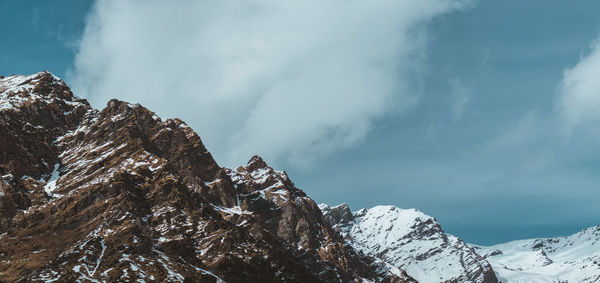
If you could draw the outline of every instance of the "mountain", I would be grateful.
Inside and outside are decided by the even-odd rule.
[[[391,206],[378,206],[353,212],[346,204],[333,207],[318,205],[292,182],[286,172],[274,170],[260,157],[254,155],[246,165],[231,169],[219,166],[196,133],[180,119],[163,119],[142,106],[117,100],[110,100],[104,109],[96,110],[85,100],[75,96],[64,81],[46,71],[28,76],[0,76],[0,282],[358,282],[498,282],[498,278],[503,282],[600,282],[600,226],[587,229],[568,237],[516,241],[489,247],[468,245],[459,238],[446,233],[434,218],[414,209],[401,209]]]
[[[475,246],[476,251],[487,259],[492,265],[502,282],[600,282],[600,226],[595,226],[566,237],[547,238],[541,239],[520,240],[492,246]]]
[[[325,204],[319,204],[327,221],[334,226],[351,246],[367,255],[374,257],[386,265],[392,273],[402,270],[420,282],[494,282],[498,281],[490,264],[473,249],[459,238],[444,232],[440,225],[434,218],[414,209],[402,209],[392,206],[377,206],[370,209],[363,209],[352,213],[347,204],[331,207]]]
[[[93,109],[86,100],[76,97],[62,80],[47,72],[32,75],[0,77],[0,259],[0,282],[113,282],[117,281],[194,282],[416,282],[400,270],[391,271],[379,261],[354,250],[324,217],[316,203],[293,184],[285,172],[272,170],[260,157],[254,156],[245,167],[230,169],[219,166],[205,147],[197,134],[180,119],[163,120],[141,105],[111,100],[103,110]]]

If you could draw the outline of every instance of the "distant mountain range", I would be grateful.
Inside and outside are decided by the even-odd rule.
[[[444,232],[440,225],[434,218],[414,209],[402,209],[392,206],[379,206],[352,212],[346,204],[333,207],[323,204],[319,205],[326,219],[353,248],[374,258],[386,265],[392,273],[398,270],[403,270],[420,282],[600,282],[600,226],[589,228],[568,237],[522,240],[491,246],[483,246],[465,243],[459,238]]]
[[[600,282],[600,226],[595,226],[566,237],[522,240],[486,247],[473,245],[475,251],[487,259],[492,265],[502,282]]]
[[[347,205],[334,206],[318,205],[292,182],[284,171],[276,171],[255,155],[247,165],[232,169],[219,166],[204,146],[199,136],[180,119],[164,120],[140,105],[111,99],[103,110],[93,109],[86,100],[75,96],[65,82],[47,71],[27,76],[0,77],[0,282],[418,282],[596,282],[600,280],[599,227],[591,228],[569,237],[519,241],[488,247],[467,244],[459,238],[446,233],[434,218],[416,210],[382,206],[352,212]]]

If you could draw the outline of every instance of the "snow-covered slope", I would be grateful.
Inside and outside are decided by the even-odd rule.
[[[600,225],[583,230],[571,236],[563,237],[540,239],[520,240],[488,247],[476,246],[476,251],[487,259],[492,265],[502,282],[600,282]]]
[[[459,238],[445,233],[435,219],[415,209],[402,209],[392,206],[377,206],[370,209],[364,209],[351,213],[347,205],[331,207],[321,203],[320,207],[326,219],[333,225],[337,225],[342,235],[355,249],[383,261],[394,273],[394,269],[404,269],[411,276],[420,282],[498,282],[489,263],[479,255]]]

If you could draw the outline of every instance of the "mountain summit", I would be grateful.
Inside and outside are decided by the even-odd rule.
[[[103,110],[92,109],[86,100],[77,98],[62,80],[46,71],[28,76],[0,77],[0,281],[114,282],[119,281],[192,282],[361,282],[408,282],[413,280],[404,274],[392,275],[368,257],[359,254],[349,247],[324,219],[316,203],[293,184],[285,172],[272,170],[260,157],[253,157],[247,166],[234,170],[220,167],[191,128],[178,119],[163,120],[141,105],[111,100]]]
[[[326,219],[346,240],[355,249],[379,260],[389,267],[392,273],[405,272],[420,282],[473,282],[486,283],[499,282],[490,264],[459,238],[444,232],[441,226],[434,218],[415,209],[402,209],[392,206],[377,206],[370,209],[363,209],[352,213],[348,205],[344,204],[334,207],[323,204],[319,205]]]

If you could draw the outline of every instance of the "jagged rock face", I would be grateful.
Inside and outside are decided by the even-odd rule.
[[[321,273],[332,279],[338,278],[342,281],[348,281],[356,279],[351,276],[353,270],[359,270],[381,280],[397,282],[401,282],[411,279],[404,273],[396,275],[389,274],[385,280],[386,272],[374,267],[371,259],[365,258],[360,261],[354,260],[360,256],[355,254],[352,248],[344,244],[343,238],[334,230],[323,217],[318,205],[302,191],[296,188],[284,171],[276,171],[271,168],[259,157],[255,156],[251,159],[246,167],[240,167],[235,170],[227,170],[228,174],[235,185],[236,190],[242,192],[244,199],[238,203],[242,209],[253,211],[266,225],[267,229],[284,241],[286,249],[295,250],[301,253],[303,258],[315,258],[309,261],[309,269],[318,270],[320,265],[330,266]]]
[[[47,72],[43,72],[32,76],[16,76],[0,78],[0,221],[0,229],[5,230],[11,225],[11,220],[19,210],[24,210],[33,204],[37,204],[45,202],[44,194],[34,189],[41,185],[37,180],[50,178],[50,173],[57,159],[54,142],[58,136],[77,126],[90,107],[86,101],[77,99],[68,88],[64,82]]]
[[[320,206],[326,219],[331,223],[338,223],[337,228],[344,237],[355,249],[380,260],[386,265],[390,267],[390,271],[403,270],[411,276],[420,282],[498,282],[490,264],[459,238],[445,233],[439,224],[434,218],[414,209],[401,209],[391,206],[379,206],[369,209],[363,209],[349,215],[350,208],[345,204],[335,207],[330,207],[322,203]]]
[[[194,282],[347,282],[368,280],[375,282],[411,282],[411,278],[403,274],[389,276],[386,268],[375,268],[371,260],[356,253],[325,220],[316,204],[292,183],[285,172],[274,171],[256,156],[247,166],[233,170],[219,167],[196,133],[180,120],[174,119],[164,121],[143,107],[113,100],[101,111],[92,109],[86,101],[76,98],[62,81],[46,72],[29,76],[15,76],[0,79],[0,239],[0,281],[114,282],[119,281]]]
[[[345,203],[334,207],[330,207],[325,204],[319,204],[319,208],[321,209],[324,216],[327,222],[332,226],[336,226],[340,227],[349,225],[355,219],[348,205]]]
[[[483,246],[475,246],[476,250],[490,262],[502,282],[600,282],[600,226],[595,226],[566,237],[562,237],[539,239],[519,240],[487,247]]]

